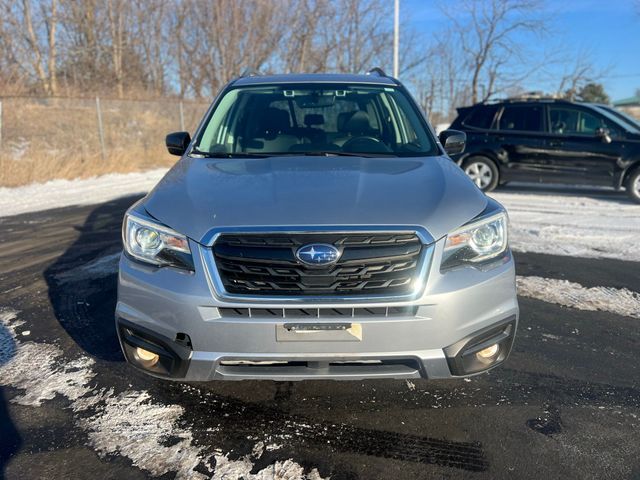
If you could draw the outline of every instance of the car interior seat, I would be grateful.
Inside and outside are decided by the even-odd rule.
[[[289,113],[285,110],[272,107],[269,107],[261,111],[261,116],[256,118],[249,130],[251,132],[249,141],[244,141],[245,151],[250,152],[288,152],[291,146],[299,143],[298,137],[292,134],[291,122]]]

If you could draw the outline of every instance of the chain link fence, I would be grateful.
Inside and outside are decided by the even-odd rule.
[[[77,178],[116,172],[126,172],[168,166],[176,162],[176,157],[168,155],[164,145],[165,134],[173,131],[184,130],[193,132],[208,107],[207,103],[167,99],[148,101],[103,99],[99,98],[60,98],[0,97],[0,186],[14,186],[60,178]]]

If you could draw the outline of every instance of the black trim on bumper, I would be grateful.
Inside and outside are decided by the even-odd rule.
[[[476,332],[443,349],[451,372],[455,376],[464,376],[488,370],[504,362],[510,353],[514,342],[517,324],[516,316],[515,315]],[[495,344],[499,344],[499,352],[494,359],[481,361],[476,355],[476,353]]]
[[[192,349],[182,340],[182,336],[175,341],[161,335],[155,332],[121,318],[117,318],[117,330],[122,349],[126,359],[133,366],[155,376],[175,378],[184,378],[189,367]],[[159,355],[160,359],[154,366],[147,368],[138,361],[133,353],[137,346]]]

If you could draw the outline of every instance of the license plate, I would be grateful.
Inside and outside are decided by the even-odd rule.
[[[324,341],[328,342],[355,341],[362,341],[362,325],[359,323],[347,323],[343,322],[323,323],[287,323],[276,326],[276,340],[283,342],[299,342]]]

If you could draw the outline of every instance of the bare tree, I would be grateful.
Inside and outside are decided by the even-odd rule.
[[[525,37],[539,35],[545,31],[545,22],[539,13],[542,9],[542,0],[465,0],[461,3],[443,4],[442,11],[450,20],[452,29],[460,44],[462,56],[461,60],[469,71],[470,100],[474,103],[486,100],[498,91],[518,82],[526,76],[531,67],[525,70],[521,67],[526,64],[526,52]],[[513,63],[518,65],[517,73],[512,67]]]
[[[423,63],[424,67],[417,68],[412,80],[418,91],[418,96],[421,106],[429,116],[430,120],[434,123],[449,119],[454,115],[456,106],[469,103],[469,90],[468,77],[466,73],[466,67],[461,60],[462,52],[455,48],[457,44],[455,33],[449,30],[439,35],[436,40],[427,51]]]
[[[334,19],[326,26],[335,42],[335,48],[332,49],[335,56],[334,69],[339,72],[356,72],[365,71],[374,65],[388,63],[384,61],[391,58],[391,25],[385,20],[390,17],[384,14],[390,9],[390,2],[383,2],[383,0],[344,0],[334,3]],[[331,40],[327,38],[326,42],[330,44]]]
[[[602,74],[597,72],[589,52],[582,51],[574,57],[573,61],[567,61],[556,91],[556,96],[563,97],[572,100],[575,98],[581,86],[601,78]]]
[[[209,92],[214,93],[225,83],[246,69],[258,70],[266,67],[274,55],[280,42],[278,33],[286,20],[281,14],[280,1],[220,0],[199,0],[194,2],[188,12],[191,31],[197,41],[198,51],[190,67],[203,79]]]
[[[286,10],[292,13],[289,23],[290,27],[285,30],[280,47],[282,70],[287,73],[296,72],[317,72],[326,70],[328,62],[335,39],[332,38],[330,42],[323,41],[322,33],[333,20],[333,7],[328,0],[289,0],[285,5]]]
[[[63,45],[60,73],[68,88],[84,90],[101,85],[100,79],[104,77],[104,57],[102,48],[104,33],[101,10],[98,0],[65,0],[61,6],[61,38]]]
[[[138,49],[143,63],[146,67],[143,73],[147,89],[152,91],[156,95],[161,95],[165,93],[165,82],[169,64],[168,45],[168,37],[174,33],[168,27],[168,9],[166,3],[151,0],[136,0],[130,3],[135,21],[131,33],[131,47]]]
[[[125,18],[128,12],[124,12],[126,3],[122,0],[107,0],[107,6],[108,30],[110,37],[110,50],[113,76],[114,74],[117,93],[120,98],[124,97],[124,86],[123,55],[126,45]]]
[[[0,10],[2,14],[3,34],[8,36],[11,40],[10,47],[13,51],[12,56],[21,69],[37,83],[39,89],[47,94],[54,95],[58,93],[57,72],[57,37],[56,33],[58,24],[57,0],[42,1],[32,4],[32,0],[23,0],[16,2],[5,0],[0,3]],[[3,41],[7,41],[6,37]]]

